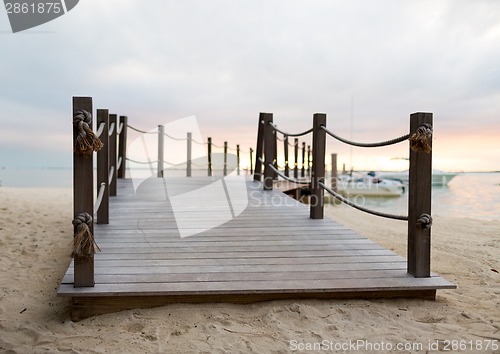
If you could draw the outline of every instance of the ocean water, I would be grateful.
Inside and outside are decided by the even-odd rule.
[[[500,173],[461,173],[451,180],[448,186],[437,186],[432,188],[432,215],[437,216],[442,216],[461,217],[488,220],[500,220]],[[401,197],[391,198],[382,198],[378,197],[368,198],[355,198],[357,202],[368,208],[380,211],[402,215],[407,215],[408,211],[408,194],[406,191]]]
[[[500,173],[460,173],[445,187],[433,187],[432,196],[432,215],[437,216],[465,217],[486,220],[500,220]],[[53,187],[72,188],[72,169],[37,169],[3,168],[0,171],[0,188],[5,187]],[[401,197],[393,198],[357,198],[356,201],[366,207],[375,210],[403,215],[407,215],[408,194],[404,193]],[[206,170],[193,170],[193,176],[206,176]],[[184,171],[178,171],[179,176],[183,175]],[[222,171],[215,171],[216,176]]]

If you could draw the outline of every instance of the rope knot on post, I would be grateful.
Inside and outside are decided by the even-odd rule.
[[[87,111],[83,110],[77,112],[73,119],[73,126],[78,132],[75,143],[74,150],[77,153],[83,155],[91,155],[95,151],[99,150],[104,146],[100,140],[94,133],[91,128],[92,120],[92,115]]]
[[[87,212],[82,212],[76,216],[76,218],[72,222],[74,226],[74,247],[73,256],[84,257],[92,256],[95,252],[95,246],[100,252],[100,249],[96,243],[94,238],[90,230],[93,220],[91,216]]]
[[[417,220],[417,225],[424,229],[430,229],[432,225],[433,220],[431,216],[427,214],[422,214]]]
[[[410,143],[410,148],[415,151],[423,151],[428,153],[432,150],[431,146],[429,142],[432,138],[433,131],[431,125],[427,123],[418,127],[415,133],[411,135],[409,139]]]

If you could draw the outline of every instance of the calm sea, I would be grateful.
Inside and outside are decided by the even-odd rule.
[[[452,180],[447,187],[433,187],[433,194],[432,215],[439,216],[466,217],[488,220],[500,220],[500,173],[461,173]],[[34,169],[2,168],[0,172],[0,187],[55,187],[72,188],[72,169]],[[403,215],[407,214],[408,194],[404,193],[402,197],[394,198],[364,198],[363,202],[365,207],[381,211]],[[204,176],[205,170],[195,173]]]

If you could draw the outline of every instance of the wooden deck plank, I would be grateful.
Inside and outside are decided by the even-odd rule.
[[[243,281],[265,280],[269,281],[280,280],[305,280],[310,279],[321,280],[344,279],[352,279],[369,278],[373,279],[380,278],[408,277],[407,273],[403,270],[367,270],[347,271],[343,270],[341,271],[334,271],[300,272],[295,273],[285,272],[251,273],[240,272],[232,273],[212,273],[178,274],[150,274],[145,277],[144,275],[130,274],[108,275],[110,274],[96,274],[96,281],[101,284],[130,283],[142,283],[151,282],[155,283],[190,282],[205,282],[209,281],[216,282],[228,282],[236,280]],[[66,274],[62,282],[63,284],[72,284],[73,280],[71,274]],[[438,277],[436,274],[432,277]]]
[[[232,205],[238,207],[248,205],[242,213],[234,218],[227,219],[228,211],[224,203],[215,203],[213,208],[201,208],[193,201],[173,208],[169,198],[198,188],[196,199],[209,206],[212,196],[202,190],[217,179],[203,178],[160,179],[155,178],[149,180],[134,193],[131,180],[119,180],[118,195],[110,200],[110,225],[95,225],[95,238],[102,251],[95,255],[95,287],[73,288],[73,262],[68,268],[57,295],[73,297],[72,318],[77,319],[91,315],[127,308],[144,307],[176,301],[183,302],[217,301],[248,302],[282,298],[407,297],[434,298],[436,289],[455,288],[452,284],[435,274],[427,278],[415,278],[406,274],[406,259],[330,219],[310,220],[308,207],[278,191],[262,191],[259,182],[247,181],[247,196],[232,198]],[[178,225],[187,225],[189,221],[191,237],[181,238]],[[220,225],[207,229],[206,225],[211,222]]]
[[[326,281],[322,279],[317,280],[313,279],[260,281],[201,282],[163,283],[139,283],[107,284],[90,288],[78,288],[78,296],[124,296],[135,295],[139,296],[152,295],[170,295],[223,293],[244,294],[259,292],[329,292],[352,291],[380,291],[384,290],[403,291],[408,289],[425,290],[453,288],[453,284],[443,281],[439,278],[415,278],[411,276],[406,277],[355,279],[333,279]],[[65,289],[71,290],[72,284],[61,284],[62,293],[66,293]]]

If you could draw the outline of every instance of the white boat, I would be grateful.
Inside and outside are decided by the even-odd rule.
[[[359,174],[342,174],[338,176],[337,183],[337,189],[339,193],[345,196],[357,196],[357,195],[373,197],[400,197],[403,193],[405,189],[404,185],[400,181],[384,179],[375,176],[375,173],[371,172],[365,175]]]
[[[432,186],[447,186],[450,181],[457,175],[457,173],[447,172],[442,171],[438,170],[432,170]],[[409,170],[398,172],[385,172],[378,174],[379,177],[384,179],[400,181],[405,184],[408,184],[409,176]]]

